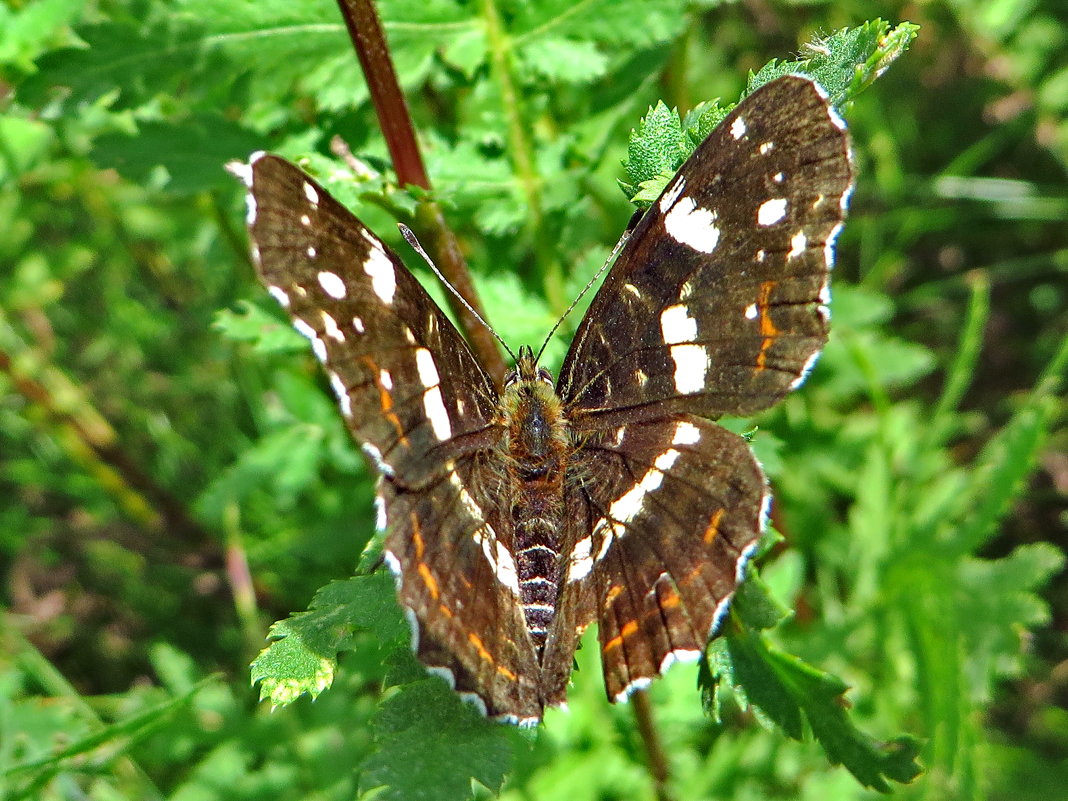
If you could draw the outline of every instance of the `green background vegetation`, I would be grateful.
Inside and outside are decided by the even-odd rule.
[[[387,579],[352,575],[373,532],[372,477],[344,429],[314,360],[256,283],[247,256],[241,189],[220,165],[264,147],[300,160],[387,239],[415,202],[394,187],[372,109],[337,7],[329,1],[193,0],[98,3],[40,0],[0,5],[0,701],[0,798],[337,799],[458,799],[499,790],[504,798],[653,799],[655,791],[630,708],[605,702],[595,646],[581,649],[568,713],[553,712],[533,736],[484,722],[423,674],[405,650]],[[705,667],[677,667],[651,690],[653,714],[673,772],[664,791],[679,799],[873,798],[881,785],[903,798],[1047,800],[1063,797],[1068,783],[1067,585],[1062,572],[1068,468],[1063,398],[1068,284],[1068,12],[1058,0],[923,3],[736,3],[636,0],[505,2],[393,0],[378,4],[439,202],[464,246],[491,319],[512,345],[538,342],[606,255],[633,210],[619,188],[630,132],[657,99],[684,111],[718,97],[730,105],[768,59],[821,58],[835,31],[881,17],[920,24],[919,37],[885,75],[846,104],[860,176],[835,275],[832,340],[809,382],[780,408],[735,427],[749,431],[774,484],[778,533]],[[332,687],[273,711],[257,701],[248,673],[272,622],[309,607],[274,629],[281,638],[255,665],[274,701]],[[328,150],[339,135],[367,168],[357,179]],[[906,785],[914,749],[924,773]],[[567,335],[548,353],[551,367],[561,358]]]

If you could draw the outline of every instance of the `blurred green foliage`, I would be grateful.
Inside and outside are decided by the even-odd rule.
[[[306,346],[276,315],[248,264],[240,190],[220,165],[262,147],[299,159],[383,235],[412,210],[412,199],[392,186],[384,147],[337,7],[325,0],[131,0],[115,3],[16,0],[0,7],[0,556],[4,579],[0,658],[0,798],[343,799],[374,791],[387,798],[458,798],[500,790],[504,798],[649,799],[654,791],[629,708],[606,704],[593,642],[581,650],[569,707],[530,736],[482,721],[413,663],[385,581],[352,573],[374,530],[372,475],[351,443]],[[1068,12],[1058,0],[726,4],[710,0],[542,0],[522,3],[392,0],[378,4],[439,199],[465,247],[490,316],[511,343],[538,342],[606,255],[632,211],[617,182],[647,180],[624,173],[629,133],[658,99],[685,112],[718,97],[729,106],[768,59],[825,58],[829,32],[882,17],[921,25],[910,52],[863,94],[842,90],[858,163],[858,187],[839,247],[832,340],[805,389],[759,420],[753,444],[773,480],[781,544],[772,546],[736,607],[737,636],[715,641],[704,669],[676,666],[651,692],[677,798],[867,798],[885,777],[908,778],[909,733],[920,740],[923,775],[893,791],[904,798],[1048,800],[1068,786],[1068,688],[1063,674],[1068,588],[1062,573],[1068,469],[1063,397],[1068,285]],[[289,652],[267,651],[254,665],[262,690],[279,702],[333,684],[272,714],[249,686],[249,669],[273,620]],[[357,177],[328,155],[330,137],[340,134],[367,169]],[[304,669],[311,686],[276,681]],[[857,764],[882,765],[866,778]]]

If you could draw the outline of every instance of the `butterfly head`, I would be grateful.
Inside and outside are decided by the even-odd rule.
[[[552,387],[553,383],[552,375],[548,369],[538,366],[537,359],[530,346],[524,345],[520,347],[515,368],[506,375],[504,385],[506,390],[517,384],[527,382],[540,382]]]

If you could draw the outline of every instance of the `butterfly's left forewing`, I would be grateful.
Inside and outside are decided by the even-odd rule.
[[[849,143],[843,124],[816,83],[801,77],[788,75],[762,87],[737,106],[694,152],[639,222],[582,321],[561,370],[557,387],[577,428],[662,415],[669,409],[710,416],[751,414],[775,404],[799,383],[827,339],[828,271],[851,185]]]

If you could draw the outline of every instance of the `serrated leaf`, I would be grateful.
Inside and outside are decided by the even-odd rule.
[[[793,61],[772,61],[750,77],[746,95],[783,74],[804,74],[816,80],[829,94],[832,104],[838,108],[873,82],[907,47],[917,34],[918,26],[906,22],[891,30],[888,23],[879,18],[856,28],[847,28],[813,41],[805,47],[806,58]]]
[[[662,102],[658,102],[641,120],[637,129],[631,132],[628,144],[628,156],[624,166],[630,183],[641,186],[645,182],[666,176],[672,176],[684,160],[686,152],[681,121],[677,111],[669,108]]]
[[[372,631],[382,643],[402,642],[407,636],[407,625],[396,603],[391,576],[382,572],[331,583],[317,592],[308,610],[273,624],[269,636],[276,640],[259,654],[250,667],[253,684],[260,682],[260,699],[270,699],[274,706],[288,705],[304,694],[316,697],[331,684],[337,664],[337,653],[349,645],[355,631]]]
[[[717,679],[730,683],[735,692],[752,704],[791,737],[799,740],[803,734],[802,719],[806,722],[832,762],[845,766],[862,785],[884,792],[890,792],[889,780],[906,784],[919,774],[920,769],[916,762],[920,745],[912,738],[902,737],[888,743],[879,743],[855,727],[850,720],[841,697],[848,687],[838,678],[818,670],[798,659],[767,646],[761,637],[749,632],[728,635],[717,653]]]
[[[386,801],[465,801],[472,796],[472,778],[496,793],[502,785],[505,775],[511,769],[512,747],[507,729],[487,720],[450,690],[440,679],[434,677],[406,685],[383,703],[375,722],[376,751],[363,763],[360,784],[362,792],[380,787],[374,798]]]

